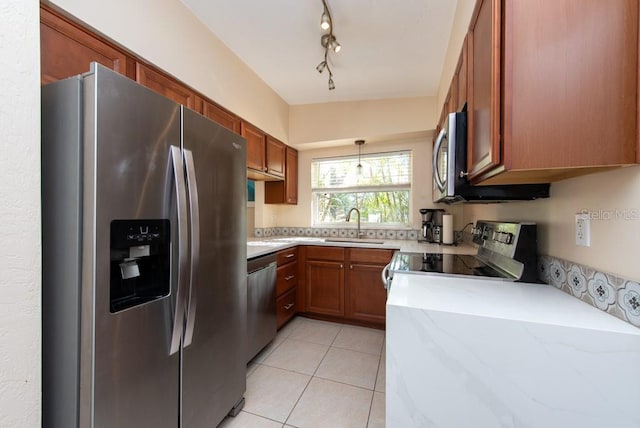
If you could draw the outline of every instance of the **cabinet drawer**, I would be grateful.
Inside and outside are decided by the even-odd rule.
[[[393,250],[379,249],[372,249],[350,248],[350,262],[355,263],[386,264],[390,262],[393,254]]]
[[[283,266],[278,267],[277,271],[276,294],[279,296],[288,290],[297,285],[297,263],[289,263]]]
[[[293,262],[297,260],[297,247],[296,247],[281,251],[277,253],[277,265],[280,266],[284,265],[288,263]]]
[[[345,255],[345,249],[341,247],[332,247],[312,246],[308,246],[306,249],[307,259],[322,260],[344,261]]]
[[[289,291],[278,298],[276,303],[277,311],[277,327],[278,329],[282,326],[295,315],[296,311],[296,289],[294,288]]]

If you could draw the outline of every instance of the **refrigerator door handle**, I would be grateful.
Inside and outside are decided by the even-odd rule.
[[[191,264],[188,297],[188,303],[186,309],[186,325],[183,344],[185,348],[191,344],[194,331],[197,302],[197,298],[196,294],[199,268],[200,252],[200,231],[199,212],[198,189],[196,180],[195,169],[192,152],[184,148],[184,155],[186,170],[188,194],[190,208],[191,242]]]
[[[181,152],[179,147],[170,146],[176,195],[178,234],[178,283],[176,289],[175,305],[173,317],[173,323],[171,331],[169,356],[179,351],[183,332],[184,322],[184,310],[185,306],[184,297],[184,289],[186,281],[187,271],[187,253],[188,241],[186,195],[185,184],[184,179],[185,175]]]

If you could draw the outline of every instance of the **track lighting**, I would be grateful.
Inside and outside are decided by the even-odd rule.
[[[328,54],[330,50],[336,53],[340,52],[342,47],[333,34],[333,27],[332,18],[326,0],[322,0],[323,6],[323,12],[321,18],[321,29],[325,31],[330,31],[321,36],[321,46],[325,49],[324,60],[317,65],[316,70],[321,74],[326,68],[329,74],[328,86],[329,90],[335,90],[335,84],[332,78],[333,74],[329,65],[328,58]]]
[[[325,12],[323,12],[321,19],[321,29],[326,31],[327,30],[330,28],[330,22],[328,14]]]

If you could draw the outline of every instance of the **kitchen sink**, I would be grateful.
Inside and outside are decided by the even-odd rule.
[[[384,241],[375,241],[363,239],[325,239],[324,242],[348,243],[372,244],[384,244]]]

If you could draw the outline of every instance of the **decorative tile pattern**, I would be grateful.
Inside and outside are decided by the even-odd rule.
[[[553,259],[550,266],[550,276],[551,284],[557,288],[562,289],[565,284],[567,277],[566,273],[562,265],[562,261],[559,259]]]
[[[538,260],[538,277],[542,282],[552,285],[573,296],[635,326],[640,328],[640,283],[631,280],[619,278],[614,275],[598,271],[579,264],[545,255],[539,255]]]
[[[315,228],[295,227],[285,227],[280,226],[268,228],[255,228],[253,236],[260,237],[290,236],[309,237],[333,237],[354,238],[358,235],[355,227],[319,227]],[[417,240],[420,233],[420,230],[402,229],[386,229],[366,229],[361,230],[361,236],[370,239],[403,240]]]
[[[568,275],[567,281],[572,294],[576,297],[580,298],[587,290],[587,281],[584,273],[579,265],[572,265],[569,270]]]
[[[634,325],[640,327],[640,284],[633,281],[626,281],[623,287],[618,290],[618,305],[624,312],[628,321]]]
[[[606,274],[600,272],[596,272],[593,277],[589,279],[587,287],[588,287],[588,292],[595,306],[602,310],[607,311],[608,308],[615,303],[616,299],[615,285],[609,282]]]
[[[546,283],[550,283],[550,261],[549,257],[545,256],[538,256],[538,278]]]

